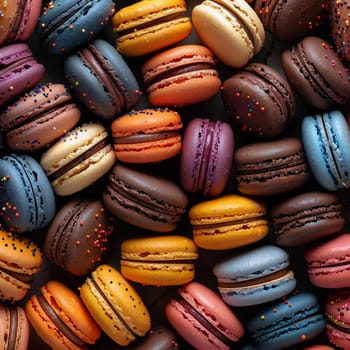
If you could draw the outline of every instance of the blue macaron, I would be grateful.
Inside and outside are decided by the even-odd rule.
[[[243,306],[256,305],[275,300],[293,291],[296,286],[296,282],[293,271],[289,267],[290,263],[289,259],[289,255],[285,250],[273,245],[264,245],[253,248],[245,248],[232,256],[215,264],[213,268],[213,272],[217,279],[219,292],[226,303],[233,306]]]
[[[115,5],[113,0],[53,0],[43,10],[37,24],[36,31],[43,46],[52,54],[69,54],[79,47],[94,39],[105,27],[110,20],[115,11]]]
[[[344,116],[340,111],[336,110],[304,117],[302,121],[302,139],[307,160],[310,168],[315,178],[321,186],[328,190],[333,191],[350,187],[350,131]]]
[[[325,321],[316,297],[312,294],[307,292],[301,292],[276,303],[271,303],[268,307],[261,309],[255,317],[248,321],[247,326],[248,331],[255,342],[254,349],[266,349],[273,350],[284,349],[304,342],[314,338],[320,334],[325,327]]]
[[[75,97],[81,101],[84,106],[97,116],[103,119],[110,119],[130,110],[137,104],[140,96],[140,89],[137,81],[133,73],[123,58],[110,43],[102,39],[97,39],[83,49],[68,57],[65,62],[64,67],[65,76]]]
[[[29,232],[40,229],[48,225],[54,216],[56,207],[54,194],[48,178],[39,164],[33,157],[26,155],[21,155],[11,154],[0,158],[0,207],[2,210],[0,213],[0,221],[8,230],[20,233],[25,232]]]

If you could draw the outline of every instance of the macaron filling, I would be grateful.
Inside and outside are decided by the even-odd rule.
[[[7,349],[10,350],[15,349],[16,341],[17,337],[18,319],[18,315],[17,311],[14,307],[10,307],[9,312],[9,330],[7,344]]]
[[[117,144],[131,144],[140,143],[151,142],[155,141],[166,140],[170,138],[178,137],[179,133],[176,131],[165,131],[163,132],[153,133],[151,134],[141,133],[134,135],[125,136],[119,137],[114,137],[114,143]]]
[[[41,294],[37,296],[37,300],[40,306],[44,311],[45,313],[55,325],[63,334],[68,340],[77,346],[83,348],[87,344],[79,338],[59,317],[56,312],[51,306],[46,299],[42,294]]]
[[[83,62],[83,63],[87,65],[96,76],[100,79],[104,86],[107,92],[111,95],[113,103],[118,108],[117,113],[118,114],[123,110],[132,108],[133,103],[130,99],[129,94],[127,89],[122,82],[111,65],[108,61],[99,51],[94,45],[90,44],[87,48],[85,48],[78,53],[78,55]]]
[[[105,138],[94,145],[74,159],[69,162],[48,176],[48,177],[51,183],[52,182],[59,178],[69,171],[74,168],[85,160],[91,157],[95,154],[107,147],[110,146]]]
[[[14,17],[14,21],[12,26],[13,27],[9,28],[8,34],[6,40],[6,42],[14,42],[16,39],[20,25],[24,18],[23,18],[25,13],[29,12],[29,8],[25,6],[28,3],[27,0],[21,0],[17,8],[18,12],[17,13]]]
[[[21,273],[6,269],[2,267],[0,267],[0,273],[3,273],[16,279],[26,284],[28,284],[28,288],[34,276],[34,274],[31,274]]]
[[[231,339],[227,337],[224,333],[222,333],[204,317],[187,301],[180,295],[176,302],[178,302],[185,311],[187,313],[203,326],[204,329],[212,334],[220,341],[224,344],[228,346],[232,346],[232,342]],[[185,313],[183,318],[187,318]],[[219,326],[222,328],[225,326],[221,325]]]

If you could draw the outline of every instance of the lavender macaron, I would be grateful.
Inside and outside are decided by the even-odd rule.
[[[183,145],[180,163],[180,179],[182,188],[187,192],[200,194],[206,196],[216,196],[222,193],[228,181],[232,166],[234,149],[234,135],[231,126],[227,123],[220,121],[213,121],[201,118],[195,118],[190,121],[186,128],[183,139]]]

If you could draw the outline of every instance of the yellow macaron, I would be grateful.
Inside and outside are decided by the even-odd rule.
[[[176,235],[169,235],[167,236],[157,236],[129,239],[122,242],[121,249],[121,272],[126,279],[146,285],[164,286],[177,285],[181,285],[192,281],[195,275],[194,263],[198,256],[197,247],[191,239],[184,236]]]
[[[258,200],[243,196],[234,194],[230,194],[196,204],[189,210],[189,216],[192,226],[194,241],[198,247],[210,250],[221,250],[239,247],[255,242],[265,237],[268,232],[268,223],[266,213],[266,207],[264,203]]]
[[[105,333],[115,342],[120,345],[125,346],[140,337],[144,336],[149,330],[151,326],[151,322],[149,313],[141,298],[133,287],[114,267],[104,264],[96,268],[86,280],[80,289],[80,295],[85,305],[96,322]]]
[[[116,43],[116,48],[122,55],[129,56],[141,56],[161,49],[174,44],[184,39],[191,33],[192,27],[191,21],[186,15],[186,4],[185,0],[141,0],[131,5],[124,7],[113,16],[111,23],[114,31],[118,33],[118,37]]]

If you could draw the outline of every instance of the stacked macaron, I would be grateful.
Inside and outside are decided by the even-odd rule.
[[[0,348],[9,349],[99,350],[113,348],[153,350],[306,349],[349,348],[349,239],[350,141],[349,5],[345,0],[286,0],[137,0],[118,1],[110,0],[0,0]]]

